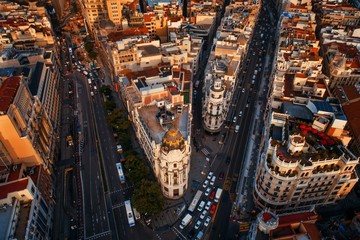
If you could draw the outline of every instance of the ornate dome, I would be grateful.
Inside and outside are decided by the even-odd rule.
[[[180,131],[174,127],[172,126],[164,135],[162,139],[162,145],[161,147],[162,151],[166,153],[172,150],[179,149],[179,150],[183,150],[185,147],[184,139]]]

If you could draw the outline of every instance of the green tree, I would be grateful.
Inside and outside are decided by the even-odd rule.
[[[106,85],[104,85],[100,88],[100,92],[104,94],[105,96],[109,96],[111,97],[112,90],[111,90],[110,86]]]
[[[160,187],[158,183],[154,182],[144,179],[139,186],[135,188],[134,193],[132,197],[132,202],[134,207],[142,214],[146,213],[150,215],[156,214],[162,211],[164,207],[164,198],[161,191]]]
[[[94,48],[93,43],[89,42],[86,42],[84,45],[86,51],[89,53],[93,51],[93,46]]]
[[[142,159],[136,155],[130,155],[126,157],[125,167],[127,168],[126,176],[135,186],[139,186],[140,185],[142,180],[147,179],[150,173],[150,170],[148,166],[146,166]]]
[[[112,112],[116,107],[116,105],[114,101],[108,100],[105,102],[104,103],[104,108],[108,111]]]
[[[114,129],[117,131],[123,131],[127,130],[129,126],[129,122],[127,116],[127,115],[122,109],[116,108],[115,108],[110,115],[108,115],[106,119],[108,124]]]
[[[89,58],[92,60],[96,59],[98,54],[94,51],[92,51],[88,53]]]

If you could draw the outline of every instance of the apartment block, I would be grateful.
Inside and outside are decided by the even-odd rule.
[[[209,60],[205,72],[205,77],[203,87],[203,108],[202,113],[204,121],[203,125],[206,131],[211,132],[219,132],[226,119],[235,88],[238,84],[238,72],[244,56],[248,48],[248,42],[251,36],[254,23],[258,10],[258,6],[254,5],[247,6],[243,5],[230,4],[226,9],[224,17],[217,31],[213,49],[209,57]]]
[[[0,204],[1,208],[0,215],[0,223],[1,228],[0,235],[0,239],[50,239],[52,235],[53,210],[55,202],[53,198],[52,180],[49,173],[40,165],[36,165],[31,167],[27,167],[22,164],[18,164],[7,167],[1,167],[0,173],[3,180],[0,184]]]
[[[346,115],[348,120],[345,129],[349,131],[351,138],[351,140],[348,145],[349,149],[357,156],[360,156],[360,128],[359,124],[360,110],[359,112],[360,106],[360,87],[358,83],[357,85],[353,86],[338,86],[335,90],[335,94],[341,102],[343,110]]]
[[[306,124],[302,124],[291,116],[284,114],[273,113],[272,115],[270,132],[265,151],[262,156],[255,182],[254,195],[255,202],[262,208],[269,208],[278,212],[301,210],[308,210],[318,205],[331,204],[346,197],[358,180],[357,174],[354,167],[359,163],[359,159],[345,147],[339,144],[332,138],[328,135]]]
[[[134,125],[136,135],[144,151],[161,186],[162,191],[165,197],[172,199],[178,199],[183,195],[188,187],[188,175],[190,168],[190,156],[191,122],[192,118],[191,107],[192,96],[191,81],[191,72],[187,70],[167,64],[164,64],[160,67],[138,72],[130,72],[119,78],[119,83],[122,96]]]
[[[59,121],[59,94],[58,94],[60,74],[56,49],[50,23],[47,17],[45,7],[37,6],[34,2],[27,6],[3,2],[2,9],[3,18],[1,28],[2,32],[0,40],[3,47],[0,51],[0,67],[1,77],[0,82],[1,130],[2,151],[10,157],[2,164],[25,162],[28,166],[35,164],[43,164],[49,169],[54,161]],[[19,150],[19,146],[24,147]]]

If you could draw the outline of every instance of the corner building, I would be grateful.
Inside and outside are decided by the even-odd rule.
[[[317,131],[311,127],[307,127],[307,131],[303,131],[304,125],[300,125],[295,122],[281,121],[278,119],[272,122],[272,129],[270,130],[273,134],[269,139],[267,144],[268,146],[264,153],[256,176],[255,187],[253,192],[255,201],[260,208],[269,208],[278,212],[282,212],[298,210],[309,210],[317,205],[330,204],[345,198],[354,186],[358,180],[355,168],[360,159],[355,156],[342,145],[338,145],[325,134]],[[275,138],[275,132],[280,133],[280,139]],[[328,139],[327,143],[324,139]]]
[[[160,179],[159,179],[163,189],[163,192],[168,196],[172,198],[178,196],[182,196],[185,192],[187,188],[187,177],[189,172],[190,152],[188,147],[186,147],[185,141],[182,135],[178,129],[171,127],[165,134],[162,139],[161,150],[159,158],[159,173]]]

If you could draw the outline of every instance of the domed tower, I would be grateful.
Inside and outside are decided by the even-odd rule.
[[[223,87],[222,80],[220,79],[216,79],[210,89],[210,92],[206,107],[206,112],[204,118],[204,128],[209,132],[219,132],[223,123],[224,119],[224,100],[225,88]]]
[[[273,230],[277,228],[279,223],[279,217],[275,214],[267,209],[266,209],[259,213],[257,217],[258,229],[264,233],[267,234],[269,234],[271,230]]]
[[[187,188],[188,184],[189,163],[190,155],[190,150],[183,136],[179,130],[172,126],[164,135],[162,139],[161,148],[159,159],[160,169],[159,178],[161,185],[162,191],[165,197],[172,199],[177,199],[181,197],[185,192]]]

